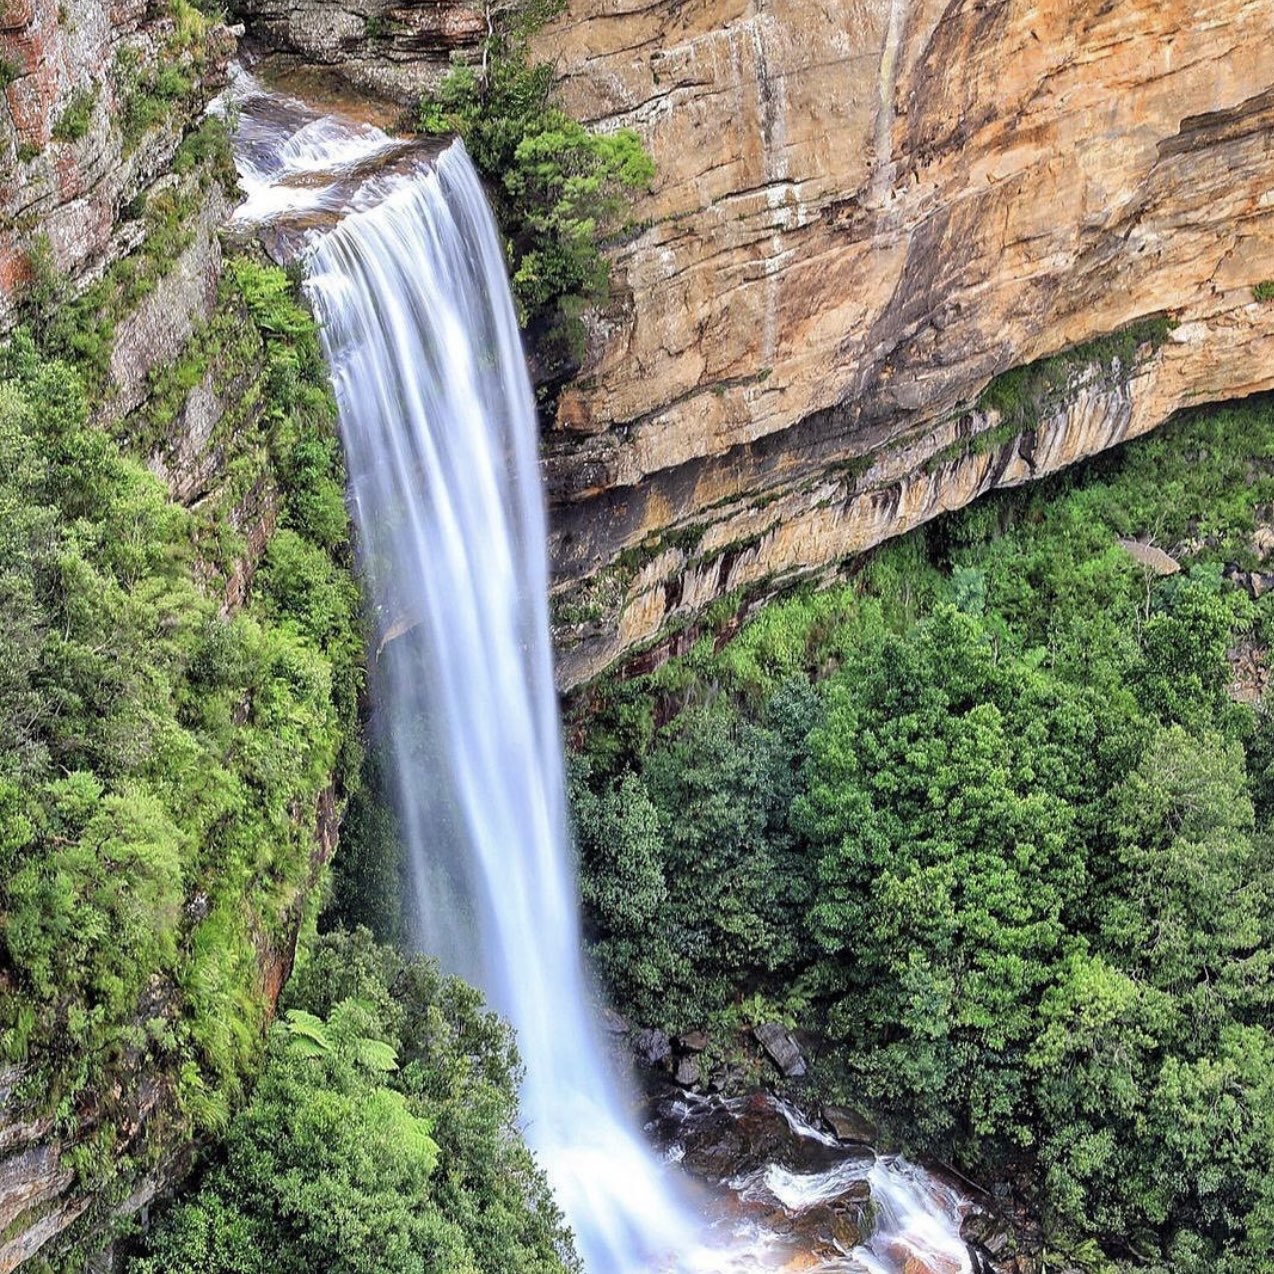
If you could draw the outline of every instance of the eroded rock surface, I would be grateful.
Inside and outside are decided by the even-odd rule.
[[[235,7],[251,23],[253,32],[273,49],[290,54],[307,64],[334,68],[354,86],[408,105],[414,105],[424,91],[433,88],[446,73],[452,50],[473,48],[487,32],[482,5],[462,0],[241,0]]]
[[[223,81],[235,41],[229,29],[213,23],[196,37],[183,37],[164,7],[137,0],[0,0],[0,333],[13,324],[20,304],[42,270],[64,277],[72,291],[79,291],[110,264],[136,249],[147,232],[142,210],[149,194],[169,183],[173,158],[188,127]],[[157,78],[163,68],[171,73],[160,89]]]
[[[1180,406],[1274,387],[1274,305],[1255,302],[1252,285],[1274,274],[1273,7],[1240,0],[1029,3],[1025,0],[701,0],[697,3],[573,0],[568,13],[539,39],[561,68],[563,99],[585,119],[637,127],[656,157],[656,186],[633,211],[642,231],[615,252],[615,301],[595,327],[592,358],[562,400],[548,450],[564,683],[576,683],[733,589],[819,569],[997,485],[1049,471],[1156,425]],[[918,471],[959,430],[995,429],[995,418],[965,414],[995,373],[1086,342],[1153,314],[1169,314],[1181,325],[1114,398],[1084,384],[1072,410],[1046,423],[1032,462],[1020,446]]]
[[[1274,8],[1263,0],[1069,0],[1048,6],[1014,0],[575,0],[537,39],[539,54],[557,64],[563,104],[598,127],[636,127],[657,162],[654,187],[632,207],[633,234],[613,249],[613,302],[593,320],[586,365],[561,397],[544,449],[551,508],[560,682],[575,686],[639,647],[675,648],[667,636],[723,596],[764,591],[837,562],[991,488],[1046,473],[1155,426],[1181,406],[1274,388],[1274,304],[1257,302],[1252,287],[1274,275]],[[447,54],[481,36],[475,11],[453,4],[350,7],[349,0],[247,0],[254,30],[274,45],[337,67],[354,82],[408,100],[435,82]],[[955,451],[957,438],[1004,433],[996,414],[971,410],[995,374],[1116,332],[1153,315],[1176,321],[1171,339],[1113,377],[1077,374],[1074,402],[1054,405],[1039,437]]]

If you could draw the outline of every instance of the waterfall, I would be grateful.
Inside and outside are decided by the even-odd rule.
[[[655,1250],[679,1246],[679,1211],[662,1172],[621,1111],[589,1016],[550,645],[545,517],[539,472],[537,419],[499,238],[471,161],[458,140],[428,170],[368,210],[348,216],[312,248],[306,285],[318,316],[335,387],[366,583],[385,626],[403,629],[408,658],[382,649],[375,695],[395,750],[398,795],[425,948],[480,984],[515,1029],[526,1072],[522,1101],[528,1138],[544,1165],[590,1271],[640,1269]]]
[[[539,474],[537,419],[497,230],[469,158],[458,140],[437,157],[366,124],[314,111],[240,73],[231,85],[237,162],[245,194],[235,222],[254,226],[275,249],[301,253],[336,395],[365,591],[378,629],[372,699],[396,766],[396,801],[410,864],[419,946],[477,984],[514,1027],[525,1071],[521,1100],[525,1131],[573,1231],[588,1274],[629,1274],[672,1269],[713,1274],[791,1268],[859,1274],[968,1274],[973,1269],[959,1233],[965,1199],[911,1164],[845,1148],[772,1097],[773,1116],[792,1133],[801,1172],[779,1163],[715,1183],[717,1215],[690,1220],[669,1166],[683,1153],[675,1134],[664,1161],[658,1160],[625,1111],[591,1020],[570,841],[547,609],[546,521]],[[787,1230],[764,1219],[815,1210],[863,1179],[869,1182],[877,1222],[857,1246],[798,1258]],[[696,1098],[676,1102],[675,1126],[713,1110],[746,1120],[750,1101]]]

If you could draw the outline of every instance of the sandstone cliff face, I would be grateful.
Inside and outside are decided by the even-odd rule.
[[[1152,427],[1182,406],[1274,388],[1274,304],[1255,302],[1252,286],[1274,274],[1274,7],[1266,0],[1064,0],[1048,6],[1017,0],[569,0],[566,13],[538,36],[538,54],[557,63],[564,105],[601,127],[634,126],[656,158],[656,185],[632,210],[637,233],[613,250],[613,303],[594,319],[589,355],[544,441],[561,685],[571,687],[689,621],[711,601],[831,569],[839,560],[992,488],[1060,467]],[[423,20],[415,4],[365,13],[345,0],[247,0],[256,34],[407,102],[436,79],[446,42],[410,33]],[[1003,430],[995,414],[971,410],[996,373],[1086,343],[1154,314],[1179,323],[1168,344],[1115,374],[1077,370],[1074,403],[1030,438],[952,458],[954,437]],[[456,20],[454,48],[482,30],[442,4],[431,21]]]
[[[562,398],[547,448],[563,684],[576,684],[722,595],[818,570],[995,486],[1028,479],[1152,427],[1180,406],[1274,388],[1274,306],[1254,301],[1252,285],[1274,274],[1274,14],[1268,1],[1074,0],[1043,6],[1019,0],[616,0],[576,0],[539,42],[560,64],[564,101],[583,118],[640,129],[657,160],[656,187],[633,211],[642,232],[614,252],[615,302],[597,322],[590,361]],[[934,465],[957,433],[997,428],[996,417],[967,410],[993,374],[1115,330],[1152,313],[1178,320],[1170,340],[1104,389],[1079,374],[1073,406],[1045,421],[1037,438]]]
[[[49,254],[42,268],[62,274],[76,290],[112,263],[137,248],[145,235],[145,221],[126,212],[143,204],[148,193],[169,181],[169,167],[186,129],[222,82],[235,39],[226,29],[213,27],[195,48],[174,50],[175,20],[143,0],[0,0],[0,332],[13,324],[18,304],[33,282],[40,248]],[[178,80],[168,80],[161,119],[133,134],[125,126],[165,65],[180,76],[185,92],[177,96]]]

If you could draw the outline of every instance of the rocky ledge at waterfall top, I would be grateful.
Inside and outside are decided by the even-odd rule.
[[[1070,0],[1046,6],[1017,0],[576,0],[537,40],[558,66],[563,104],[601,127],[633,125],[657,161],[655,186],[632,210],[637,233],[613,250],[613,302],[593,321],[589,353],[546,438],[561,681],[573,685],[690,619],[716,598],[757,593],[833,564],[994,486],[1026,480],[1153,427],[1181,406],[1274,388],[1274,304],[1255,301],[1253,286],[1274,275],[1274,10],[1270,0]],[[1049,404],[1042,428],[1013,441],[993,412],[974,411],[980,391],[1000,371],[1089,342],[1154,314],[1176,320],[1168,340],[1115,368],[1075,366],[1074,393]],[[387,83],[366,68],[379,60],[415,92],[438,74],[439,42],[412,36],[417,6],[389,6],[370,24],[330,0],[307,0],[307,11],[349,19],[322,54],[368,87]],[[289,25],[278,12],[264,20],[278,40]],[[457,31],[469,8],[442,6]]]

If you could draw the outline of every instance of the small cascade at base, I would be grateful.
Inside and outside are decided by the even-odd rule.
[[[377,626],[372,703],[395,756],[398,811],[409,855],[421,947],[479,985],[515,1029],[525,1071],[522,1108],[527,1139],[546,1170],[590,1274],[781,1269],[964,1273],[972,1268],[959,1236],[960,1202],[954,1194],[902,1161],[848,1156],[784,1107],[780,1117],[822,1165],[805,1172],[803,1156],[725,1174],[716,1195],[691,1208],[677,1163],[699,1115],[685,1104],[686,1137],[674,1129],[660,1158],[638,1130],[604,1058],[588,1004],[547,611],[546,519],[540,481],[536,414],[499,239],[481,185],[459,141],[438,156],[365,125],[318,113],[241,75],[235,86],[238,162],[248,196],[235,221],[302,255],[339,408],[364,585]],[[867,1242],[844,1242],[813,1262],[775,1233],[776,1215],[796,1217],[862,1188],[866,1180],[881,1220]],[[740,1111],[718,1102],[718,1117],[737,1118]]]

